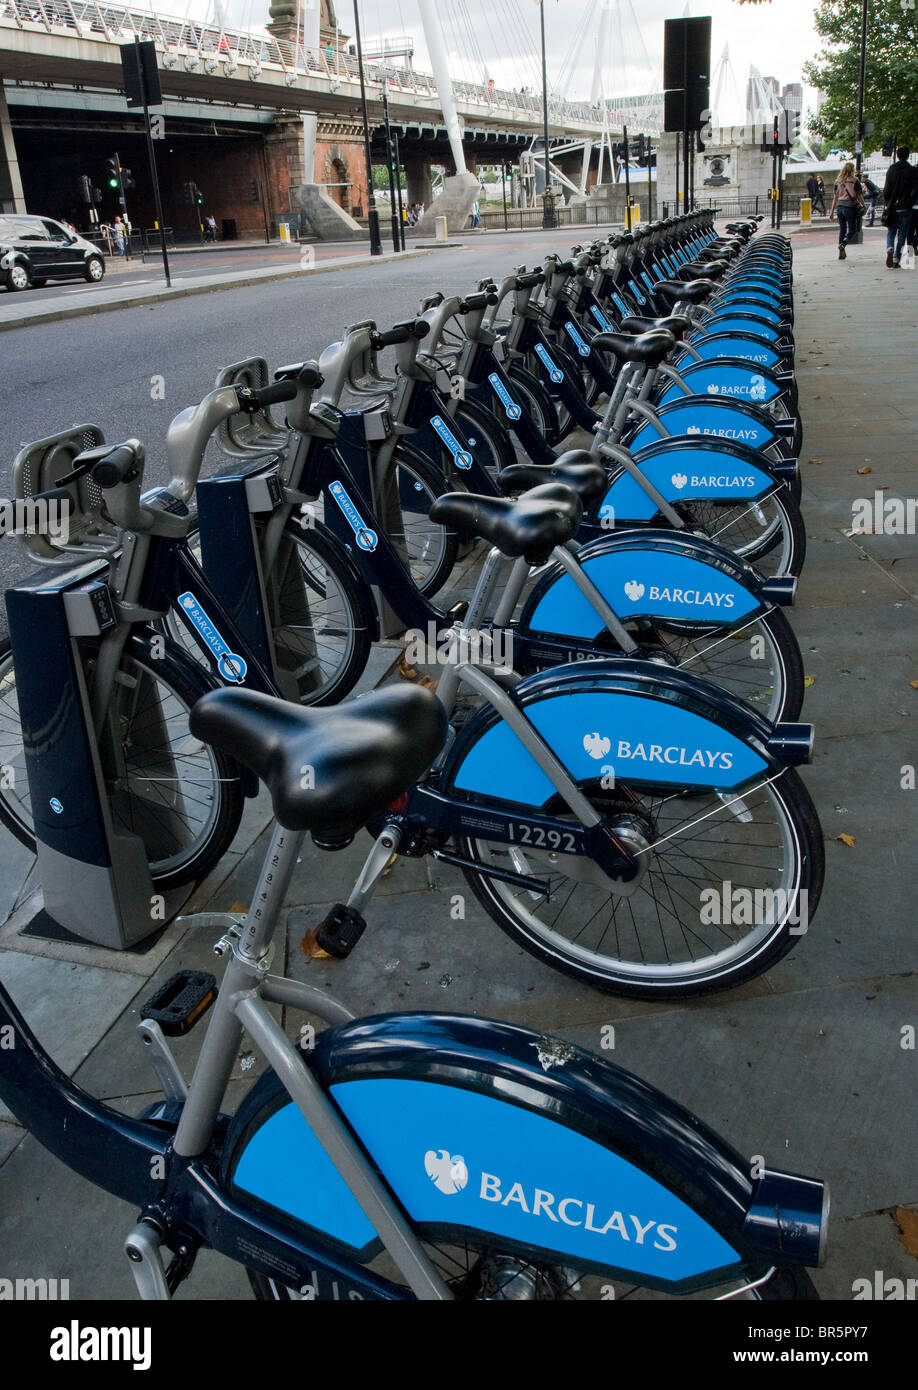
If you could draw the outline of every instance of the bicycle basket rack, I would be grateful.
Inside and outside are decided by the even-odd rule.
[[[224,452],[233,456],[249,456],[254,452],[283,449],[287,436],[286,430],[273,418],[270,407],[264,407],[252,414],[238,412],[220,423],[216,432],[219,445]],[[272,383],[267,362],[263,357],[252,357],[222,368],[216,379],[215,386],[246,386],[258,390]]]
[[[103,515],[104,493],[88,474],[64,486],[72,498],[73,506],[64,537],[58,538],[38,531],[17,533],[20,540],[32,557],[41,563],[71,562],[74,556],[111,554],[120,540],[120,533]],[[26,445],[17,454],[12,467],[13,494],[17,501],[24,501],[40,493],[60,487],[59,480],[72,471],[74,461],[79,453],[105,443],[104,434],[97,425],[85,424]]]

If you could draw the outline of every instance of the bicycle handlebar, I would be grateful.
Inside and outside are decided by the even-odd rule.
[[[272,404],[295,399],[298,389],[297,381],[284,379],[260,388],[237,386],[236,391],[240,410],[248,414],[253,414]]]
[[[494,287],[487,290],[469,295],[459,302],[458,311],[463,314],[480,310],[488,306],[498,304],[498,294]]]
[[[544,271],[540,269],[532,272],[520,274],[516,275],[516,288],[520,290],[531,288],[540,284],[545,280]]]
[[[130,481],[137,477],[139,472],[137,456],[131,443],[126,443],[114,447],[101,459],[91,466],[91,476],[98,486],[104,489],[111,489],[124,482]]]
[[[276,381],[290,381],[302,388],[309,389],[314,389],[324,384],[324,377],[315,361],[292,364],[278,368],[274,374]]]
[[[417,319],[411,322],[398,324],[391,329],[383,333],[375,332],[371,333],[371,345],[376,350],[405,343],[412,337],[420,340],[426,337],[430,330],[429,324],[422,319]]]

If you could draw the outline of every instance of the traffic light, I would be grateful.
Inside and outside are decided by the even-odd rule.
[[[121,172],[122,187],[125,189],[132,189],[136,188],[136,182],[133,178],[131,170],[126,168],[122,167]]]
[[[191,206],[195,201],[195,184],[190,181],[186,181],[183,185],[183,202]]]
[[[109,188],[116,189],[120,187],[120,167],[117,159],[113,157],[109,157],[106,161],[106,180]]]
[[[203,202],[203,196],[199,188],[194,184],[192,185],[194,192],[194,201],[196,205],[201,205]]]
[[[641,134],[636,137],[632,143],[632,147],[636,161],[639,166],[644,166],[646,154],[645,147],[645,136]]]
[[[884,136],[882,146],[882,156],[889,158],[893,156],[895,148],[895,136]]]
[[[92,185],[89,176],[85,175],[80,175],[80,194],[84,203],[91,204],[94,202]]]
[[[799,139],[801,135],[802,123],[802,112],[796,109],[793,113],[793,140],[795,141]]]

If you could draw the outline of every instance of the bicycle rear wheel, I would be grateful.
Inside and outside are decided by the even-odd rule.
[[[187,724],[191,708],[212,683],[168,643],[162,657],[152,657],[149,639],[134,635],[125,646],[110,702],[106,728],[100,743],[100,755],[115,829],[138,835],[144,843],[153,883],[160,891],[200,881],[219,862],[237,832],[244,801],[238,768],[226,755],[193,738]],[[0,643],[0,761],[6,774],[0,781],[0,820],[29,850],[36,851],[34,825],[10,641]]]
[[[590,859],[537,847],[459,838],[459,853],[482,864],[481,870],[464,869],[476,896],[500,928],[538,959],[601,990],[642,998],[686,997],[732,987],[762,973],[783,956],[806,931],[818,904],[825,867],[821,828],[805,786],[792,768],[738,796],[731,793],[640,790],[621,784],[613,791],[601,791],[598,782],[584,790],[608,823],[624,825],[643,862],[641,877],[629,892],[618,891]],[[545,882],[543,893],[487,875],[489,867]],[[547,814],[565,814],[561,805],[548,804]]]

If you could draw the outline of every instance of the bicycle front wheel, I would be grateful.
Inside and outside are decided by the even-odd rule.
[[[115,830],[138,835],[144,843],[153,883],[161,891],[199,881],[220,861],[238,829],[244,799],[237,767],[224,754],[192,737],[188,725],[190,709],[210,685],[169,644],[161,658],[152,657],[149,640],[136,635],[127,642],[116,676],[99,751]],[[0,646],[0,761],[7,773],[0,781],[0,820],[33,853],[36,846],[11,647],[8,638]]]
[[[265,586],[276,667],[286,696],[307,705],[328,705],[343,699],[353,688],[365,668],[372,645],[373,622],[370,596],[338,551],[337,545],[320,524],[303,525],[293,516],[286,526],[275,564]],[[168,635],[196,664],[208,666],[207,659],[176,611],[171,610],[161,622]],[[198,564],[203,564],[198,526],[192,525],[185,542]]]
[[[738,796],[732,793],[651,791],[620,786],[614,791],[586,788],[590,801],[610,824],[626,824],[642,868],[637,882],[625,893],[604,876],[592,859],[539,848],[464,838],[459,852],[481,864],[481,869],[465,870],[474,892],[496,923],[529,953],[595,987],[617,994],[648,998],[692,996],[734,986],[765,971],[791,949],[814,915],[822,886],[824,858],[820,825],[807,791],[793,768]],[[487,875],[489,867],[543,881],[544,892]],[[563,814],[563,808],[548,806],[549,814]]]

